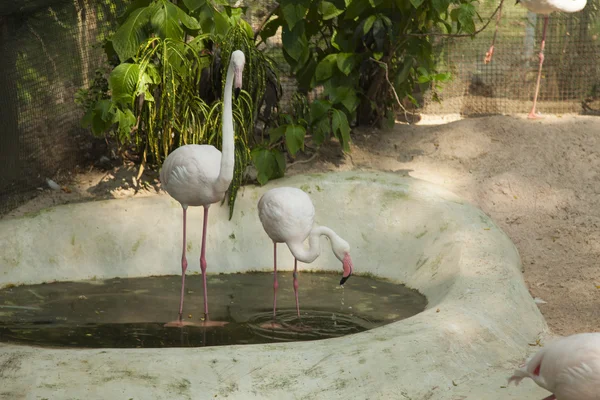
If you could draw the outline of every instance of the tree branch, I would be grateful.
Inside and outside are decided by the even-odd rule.
[[[407,114],[415,115],[415,113],[410,112],[405,108],[401,102],[397,93],[393,85],[389,79],[388,69],[388,65],[385,62],[379,61],[371,57],[370,60],[371,60],[377,63],[382,66],[385,70],[385,78],[391,89],[399,106],[404,112],[405,117],[408,122],[408,116]]]

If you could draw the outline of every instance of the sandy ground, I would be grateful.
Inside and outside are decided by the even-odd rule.
[[[424,116],[419,125],[397,125],[389,131],[357,130],[354,135],[351,155],[344,157],[336,143],[324,146],[312,161],[292,164],[287,174],[331,170],[368,169],[395,171],[441,185],[476,205],[489,214],[511,238],[521,254],[525,278],[533,296],[539,299],[539,307],[555,334],[563,335],[596,330],[600,316],[600,304],[598,260],[600,252],[600,121],[594,117],[572,116],[547,116],[544,120],[530,121],[521,116],[495,116],[452,121],[452,115],[441,118]],[[75,176],[71,182],[58,182],[68,187],[71,192],[44,190],[40,195],[4,217],[23,215],[55,204],[96,199],[154,195],[160,191],[156,173],[151,171],[143,176],[150,186],[137,192],[131,186],[135,170],[130,167],[118,167],[107,172],[95,169]]]

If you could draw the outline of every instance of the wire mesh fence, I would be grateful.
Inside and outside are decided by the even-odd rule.
[[[39,1],[7,2],[0,9],[0,69],[0,158],[0,213],[7,211],[35,194],[38,187],[46,186],[45,179],[72,170],[79,163],[83,162],[92,144],[91,135],[81,127],[82,110],[74,103],[75,92],[82,87],[87,87],[94,74],[95,68],[101,65],[103,52],[100,45],[116,26],[116,17],[123,7],[123,2],[86,0],[64,1],[37,0]]]
[[[89,158],[94,142],[90,133],[81,127],[82,109],[73,102],[77,89],[88,87],[96,72],[105,62],[102,44],[117,26],[117,17],[130,0],[29,0],[18,2],[4,2],[0,7],[0,104],[0,215],[37,193],[35,189],[45,185],[45,178],[71,171]],[[524,7],[507,2],[504,8],[492,63],[486,65],[483,61],[492,39],[494,22],[476,38],[432,38],[439,52],[441,68],[452,71],[454,78],[439,91],[442,103],[434,102],[430,94],[426,94],[422,109],[424,113],[475,115],[502,113],[527,113],[531,106],[537,70],[540,39],[543,19],[526,11]],[[600,32],[600,21],[597,17],[599,0],[592,0],[581,13],[567,15],[553,14],[550,18],[540,96],[539,111],[547,113],[582,112],[582,100],[594,100],[600,76],[598,36]],[[289,102],[295,91],[294,78],[289,75],[281,50],[281,41],[275,36],[260,48],[277,61],[282,70],[283,102]],[[247,18],[254,29],[258,28],[277,2],[266,0],[246,0],[235,4],[247,6]],[[497,2],[489,0],[480,6],[479,11],[484,21],[497,6]]]
[[[437,40],[442,62],[453,72],[453,80],[440,91],[441,103],[432,102],[429,95],[423,109],[425,113],[442,114],[455,113],[467,116],[504,113],[527,113],[531,109],[539,63],[539,52],[542,36],[543,18],[510,1],[504,5],[492,62],[484,65],[485,54],[491,45],[495,21],[483,32],[473,39],[467,38]],[[598,0],[589,2],[583,11],[573,14],[554,13],[550,16],[546,39],[545,55],[537,109],[543,113],[570,113],[582,111],[582,101],[594,98],[597,84],[600,80],[600,70],[598,66],[600,22],[597,17]],[[498,6],[496,2],[486,2],[478,10],[484,19]]]

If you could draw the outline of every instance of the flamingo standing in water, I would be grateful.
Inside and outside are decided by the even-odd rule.
[[[531,12],[543,15],[544,21],[542,39],[539,56],[539,63],[537,79],[532,109],[528,115],[528,118],[533,119],[540,118],[540,115],[536,113],[536,107],[541,78],[542,67],[544,59],[544,52],[547,27],[550,14],[555,11],[571,13],[580,11],[585,7],[587,0],[516,0],[516,4],[520,3]],[[487,53],[484,61],[486,64],[490,62],[493,54],[494,44],[496,38],[496,34],[494,34],[492,45]],[[497,24],[498,25],[500,16],[498,17]]]
[[[277,275],[277,243],[286,243],[294,258],[293,286],[294,288],[297,314],[300,318],[298,295],[297,264],[298,260],[305,263],[312,263],[320,254],[321,249],[319,241],[322,235],[327,236],[330,240],[333,252],[338,259],[342,262],[343,272],[340,285],[344,284],[353,272],[352,260],[349,253],[350,245],[330,228],[323,226],[314,226],[315,208],[309,196],[301,189],[289,187],[279,187],[267,191],[258,202],[259,217],[264,229],[273,242],[274,246],[274,282],[273,319],[276,319],[276,299],[278,286]],[[309,249],[305,248],[304,241],[309,237]]]
[[[553,394],[543,400],[600,400],[600,333],[582,333],[562,338],[544,347],[538,352],[521,368],[515,371],[513,376],[509,377],[509,383],[513,381],[518,385],[523,378],[530,378],[541,387],[553,393]]]
[[[184,145],[173,151],[166,159],[160,172],[160,179],[165,190],[176,200],[181,203],[183,211],[183,236],[182,267],[182,279],[179,312],[178,319],[164,326],[182,326],[194,323],[182,321],[184,295],[185,277],[187,267],[186,252],[186,215],[188,206],[202,206],[204,210],[203,227],[200,263],[203,277],[204,319],[203,326],[222,326],[227,322],[210,321],[208,307],[206,270],[207,266],[205,254],[208,212],[210,205],[222,200],[233,178],[234,168],[234,132],[232,110],[232,91],[238,96],[242,86],[242,78],[245,59],[244,53],[239,50],[232,52],[227,74],[223,102],[222,129],[222,153],[211,145]]]

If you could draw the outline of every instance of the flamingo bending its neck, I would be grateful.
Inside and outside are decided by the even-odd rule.
[[[273,319],[276,319],[276,301],[278,285],[277,276],[277,243],[286,243],[295,259],[293,277],[297,316],[300,317],[298,294],[297,262],[311,263],[320,255],[321,249],[319,241],[322,235],[329,237],[334,255],[342,262],[343,272],[340,285],[343,285],[353,272],[353,267],[350,255],[350,245],[330,228],[323,226],[314,226],[315,208],[308,194],[298,188],[286,187],[279,187],[267,191],[258,202],[259,217],[264,229],[273,242],[274,246],[274,282]],[[309,248],[304,247],[304,241],[309,238]]]
[[[581,333],[559,339],[542,348],[523,366],[515,371],[508,381],[518,385],[523,378],[531,378],[535,383],[553,394],[543,400],[596,400],[600,398],[600,333]]]
[[[208,212],[210,205],[223,199],[233,178],[235,157],[233,117],[232,112],[232,91],[238,96],[242,86],[242,78],[245,59],[244,53],[239,50],[232,52],[226,79],[223,101],[222,128],[222,153],[211,145],[199,145],[193,144],[181,146],[172,152],[166,159],[160,172],[160,179],[165,190],[176,200],[181,204],[183,211],[183,228],[182,279],[178,320],[167,323],[166,326],[181,326],[192,323],[182,321],[185,279],[187,267],[186,252],[186,216],[188,206],[200,206],[204,208],[203,228],[200,263],[203,279],[204,311],[204,319],[203,326],[223,326],[226,322],[209,321],[206,272],[207,265],[205,255]]]

